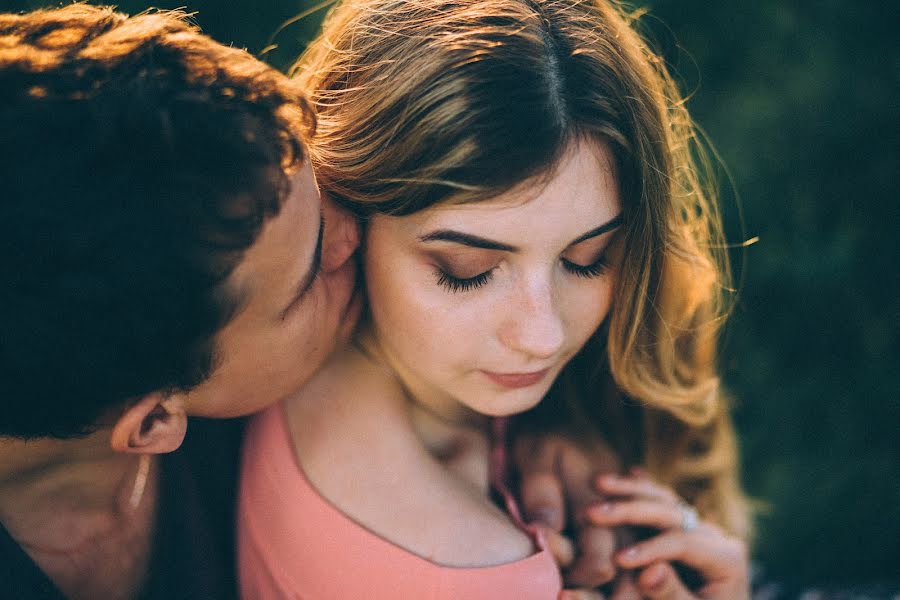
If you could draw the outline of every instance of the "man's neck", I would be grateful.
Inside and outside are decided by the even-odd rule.
[[[109,446],[110,431],[102,430],[82,438],[67,440],[42,439],[26,441],[7,438],[0,439],[0,519],[10,534],[41,568],[69,597],[131,598],[143,582],[149,561],[157,493],[156,466],[150,458],[116,453]]]

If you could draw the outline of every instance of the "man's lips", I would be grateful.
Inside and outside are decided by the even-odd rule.
[[[525,373],[501,373],[486,371],[482,371],[488,378],[502,387],[511,388],[522,388],[531,386],[536,384],[543,380],[549,371],[549,368],[538,371]]]

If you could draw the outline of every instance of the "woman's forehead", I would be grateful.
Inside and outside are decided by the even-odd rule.
[[[521,245],[532,239],[575,239],[583,232],[599,226],[617,216],[621,210],[618,187],[607,149],[595,143],[583,143],[567,153],[551,176],[532,179],[493,198],[463,203],[445,202],[405,217],[392,218],[398,226],[409,233],[420,236],[430,230],[458,230],[482,236],[503,235],[515,239],[496,240]]]

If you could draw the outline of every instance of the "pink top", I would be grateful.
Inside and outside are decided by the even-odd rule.
[[[238,514],[238,562],[241,594],[245,599],[260,600],[288,598],[307,600],[334,599],[397,600],[472,600],[479,599],[554,600],[561,590],[560,575],[552,557],[540,536],[533,536],[540,550],[528,558],[507,564],[481,568],[454,568],[434,564],[376,535],[341,512],[320,495],[307,480],[296,461],[283,409],[280,403],[256,416],[249,424],[244,443]],[[520,522],[510,495],[504,493],[515,521]],[[502,457],[502,452],[495,452],[492,463]]]

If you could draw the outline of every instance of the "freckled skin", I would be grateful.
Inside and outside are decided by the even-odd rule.
[[[622,211],[609,150],[593,141],[573,145],[547,185],[527,185],[480,203],[439,205],[406,217],[376,216],[367,227],[364,263],[374,335],[380,350],[416,401],[449,418],[463,418],[472,412],[499,417],[527,410],[541,400],[564,365],[581,347],[608,314],[617,271],[615,263],[594,277],[579,276],[565,268],[565,260],[585,266],[604,254],[613,255],[619,232],[613,231],[573,245],[579,236],[616,218]],[[422,237],[438,230],[452,230],[516,247],[514,252],[474,248],[450,241],[422,241]],[[441,269],[451,269],[455,278],[473,278],[483,269],[492,269],[483,284],[453,291],[441,283]],[[548,374],[532,385],[513,387],[499,383],[484,372],[500,374],[532,373],[546,369]]]

